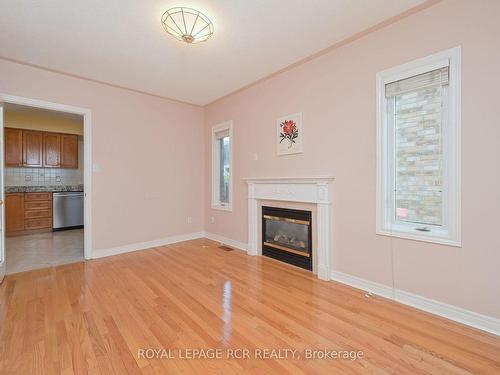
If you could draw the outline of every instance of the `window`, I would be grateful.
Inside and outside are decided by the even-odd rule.
[[[460,48],[457,47],[377,74],[377,233],[380,234],[459,246],[461,245],[460,224]]]
[[[231,210],[232,194],[232,135],[232,122],[226,122],[213,128],[212,133],[212,207],[218,209]]]

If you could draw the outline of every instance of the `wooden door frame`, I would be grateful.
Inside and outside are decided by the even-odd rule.
[[[7,104],[14,104],[43,109],[69,113],[83,116],[84,130],[84,190],[85,194],[84,205],[84,257],[87,261],[92,258],[92,206],[91,202],[92,192],[92,133],[91,110],[89,109],[51,102],[23,97],[0,93],[0,102]],[[4,173],[4,168],[2,165],[0,173]]]

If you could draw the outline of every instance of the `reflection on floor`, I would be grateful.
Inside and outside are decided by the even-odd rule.
[[[75,229],[71,230],[27,235],[22,236],[6,238],[6,258],[7,274],[10,274],[30,270],[81,261],[83,260],[83,229]]]

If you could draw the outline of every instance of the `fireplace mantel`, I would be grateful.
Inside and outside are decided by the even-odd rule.
[[[260,226],[260,219],[258,215],[258,200],[273,200],[317,204],[317,270],[318,278],[325,280],[330,280],[331,257],[332,253],[332,211],[333,177],[327,176],[317,177],[282,177],[244,178],[248,186],[248,255],[261,255],[259,250],[258,241]]]

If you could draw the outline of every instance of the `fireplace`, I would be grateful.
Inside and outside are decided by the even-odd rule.
[[[312,239],[311,212],[308,211],[262,206],[262,255],[270,257],[305,269],[312,270]]]
[[[264,229],[261,211],[262,206],[269,205],[269,201],[278,202],[282,208],[287,204],[313,206],[312,209],[298,206],[294,206],[300,209],[310,209],[314,220],[312,227],[313,246],[309,240],[310,248],[314,247],[311,253],[314,259],[311,259],[312,271],[317,273],[318,278],[322,280],[331,280],[332,274],[333,236],[332,226],[333,212],[332,202],[333,194],[333,184],[334,178],[329,176],[323,176],[313,177],[274,177],[246,178],[248,197],[248,242],[246,246],[248,255],[255,256],[263,255],[263,243],[260,239]]]

